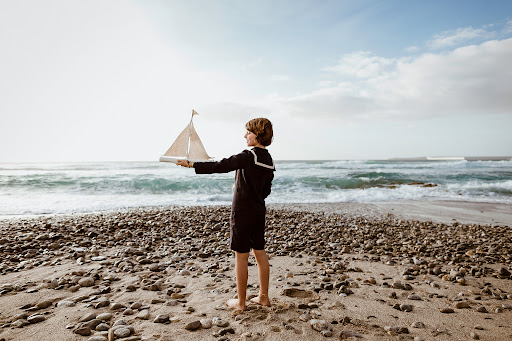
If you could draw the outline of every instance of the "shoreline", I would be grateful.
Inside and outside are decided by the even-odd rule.
[[[131,341],[259,340],[276,341],[287,340],[294,341],[322,339],[330,335],[335,339],[445,341],[476,339],[501,340],[512,338],[512,254],[512,229],[508,226],[469,224],[452,221],[406,220],[373,204],[319,205],[280,207],[269,205],[267,215],[266,247],[271,267],[269,294],[273,306],[263,307],[250,303],[246,312],[232,311],[224,305],[235,293],[234,257],[228,246],[230,206],[210,206],[142,208],[117,211],[0,221],[0,307],[0,340],[30,340],[109,341],[111,332],[126,336],[114,340]],[[258,294],[258,278],[254,258],[250,256],[248,298]]]
[[[356,202],[324,203],[275,203],[267,204],[267,209],[280,209],[298,211],[346,214],[352,216],[368,216],[372,218],[381,218],[389,214],[406,220],[423,221],[429,221],[441,223],[451,223],[456,221],[460,223],[469,224],[500,225],[512,226],[512,204],[483,202],[444,200],[401,200],[399,201],[391,201],[369,202],[364,203]],[[0,216],[0,221],[47,218],[56,217],[78,217],[86,215],[124,213],[136,210],[168,210],[199,207],[227,207],[231,205],[172,205],[170,206],[145,206],[101,211],[85,212],[24,215]]]

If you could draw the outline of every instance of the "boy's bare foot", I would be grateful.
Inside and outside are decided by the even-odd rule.
[[[260,295],[251,299],[251,303],[252,302],[259,304],[263,306],[267,306],[267,307],[271,305],[270,302],[270,301],[267,295]]]
[[[243,306],[239,303],[238,299],[229,299],[227,302],[227,306],[235,310],[240,310],[244,311],[246,310],[246,306],[245,305]]]

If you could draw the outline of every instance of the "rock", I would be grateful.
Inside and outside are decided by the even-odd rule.
[[[132,332],[129,328],[123,326],[119,326],[121,327],[115,329],[114,331],[114,335],[119,338],[122,338],[130,336]]]
[[[106,336],[100,335],[93,335],[95,336],[91,336],[88,340],[89,341],[106,341],[108,340]]]
[[[339,338],[343,340],[343,339],[354,338],[363,338],[361,337],[363,336],[356,332],[351,330],[346,329],[340,332]]]
[[[472,331],[470,334],[471,338],[476,340],[480,339],[480,336],[476,333]]]
[[[408,299],[412,300],[416,300],[420,301],[423,299],[419,296],[414,294],[412,294],[408,296]]]
[[[104,323],[101,323],[97,326],[96,326],[95,330],[98,331],[107,331],[111,328],[110,327],[108,324]]]
[[[95,261],[102,261],[108,259],[104,256],[95,256],[90,258],[92,259],[90,260]]]
[[[165,314],[158,314],[153,321],[155,323],[168,323],[169,321],[169,315]]]
[[[75,302],[66,300],[62,300],[57,303],[57,307],[73,307],[77,304]]]
[[[150,314],[148,309],[143,309],[145,310],[141,310],[136,316],[136,318],[144,320],[148,320],[150,318]]]
[[[503,278],[507,278],[511,276],[511,272],[507,269],[503,267],[501,267],[498,271],[498,277]]]
[[[216,317],[215,316],[212,320],[212,323],[216,326],[223,328],[228,326],[229,324],[229,322],[221,319],[222,318]]]
[[[78,283],[81,287],[90,287],[94,285],[94,279],[91,277],[86,277],[79,280]]]
[[[411,312],[413,310],[413,306],[408,304],[401,304],[399,307],[401,311],[407,312]]]
[[[330,326],[328,322],[324,320],[314,319],[312,319],[309,321],[311,326],[314,330],[321,331],[326,329],[330,329]]]
[[[115,302],[110,305],[110,310],[118,310],[126,308],[123,304],[116,302]]]
[[[100,335],[93,335],[95,336],[91,336],[88,340],[89,341],[106,341],[108,340],[106,336]]]
[[[190,322],[185,325],[185,329],[191,331],[193,331],[199,329],[201,326],[202,325],[200,321],[194,321]]]
[[[470,306],[467,302],[463,301],[459,302],[458,301],[455,305],[455,308],[460,309],[465,309],[470,308]]]
[[[43,309],[47,308],[52,305],[53,301],[51,300],[47,300],[43,301],[37,304],[36,307],[39,309]]]
[[[484,313],[488,313],[488,310],[483,306],[481,306],[477,308],[477,312]]]
[[[411,325],[411,327],[416,328],[425,328],[425,324],[422,322],[413,322]]]
[[[110,321],[112,319],[113,315],[113,314],[106,312],[107,313],[102,313],[96,316],[97,319],[104,321]]]
[[[21,328],[25,326],[30,324],[30,322],[26,319],[19,319],[12,323],[11,322],[11,326],[15,328]]]
[[[73,333],[83,336],[90,336],[92,333],[91,329],[89,327],[83,326],[77,326],[73,331]]]
[[[33,314],[27,318],[27,321],[32,324],[38,323],[44,321],[45,319],[46,318],[42,315],[38,314]]]
[[[187,270],[183,269],[184,270],[180,270],[179,273],[179,274],[183,276],[188,276],[192,274]]]
[[[439,311],[442,313],[454,313],[455,311],[451,308],[444,308]]]
[[[207,329],[211,328],[213,323],[211,319],[201,319],[200,321],[202,328]]]
[[[86,322],[96,318],[96,313],[92,312],[90,312],[83,316],[79,319],[79,322]]]

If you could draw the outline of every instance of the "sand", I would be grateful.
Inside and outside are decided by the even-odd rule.
[[[86,314],[112,313],[112,319],[104,321],[112,333],[114,321],[124,320],[132,330],[127,337],[115,340],[301,340],[341,339],[362,340],[512,340],[512,289],[511,266],[512,206],[455,202],[400,202],[368,204],[269,205],[267,243],[271,267],[270,290],[271,308],[250,304],[246,312],[232,311],[223,304],[235,295],[234,258],[227,245],[229,207],[184,207],[139,209],[80,215],[29,218],[0,222],[0,245],[3,256],[0,280],[0,340],[87,340],[109,339],[109,332],[92,331],[90,336],[82,336],[73,332]],[[250,257],[248,297],[258,294],[256,261]],[[18,328],[21,315],[40,314],[44,320]],[[209,328],[202,326],[192,332],[184,328],[189,322],[219,323]],[[80,286],[78,280],[90,277],[93,286]],[[168,316],[165,323],[153,322],[158,315]],[[149,319],[141,319],[144,312],[149,312]],[[443,313],[448,308],[454,312]]]

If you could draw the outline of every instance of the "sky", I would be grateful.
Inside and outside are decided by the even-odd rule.
[[[351,1],[283,0],[277,1],[177,0],[0,0],[0,162],[133,161],[157,161],[188,123],[193,109],[200,114],[194,117],[195,127],[208,153],[217,160],[245,150],[245,123],[252,118],[265,117],[273,121],[274,141],[269,149],[275,160],[336,160],[431,156],[511,156],[512,149],[512,1],[393,1],[355,0]]]

